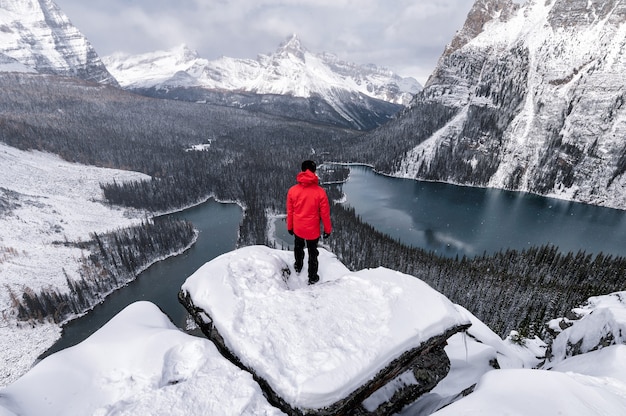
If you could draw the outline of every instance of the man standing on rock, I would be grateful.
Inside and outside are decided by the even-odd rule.
[[[298,184],[291,187],[287,194],[287,227],[289,234],[294,235],[295,241],[294,253],[295,259],[295,270],[299,274],[303,266],[305,244],[308,251],[308,281],[310,285],[319,281],[318,270],[318,251],[317,246],[320,236],[320,223],[323,223],[324,238],[328,238],[332,229],[330,215],[330,208],[328,198],[324,189],[320,186],[316,171],[315,161],[307,160],[302,163],[301,170],[296,177]]]

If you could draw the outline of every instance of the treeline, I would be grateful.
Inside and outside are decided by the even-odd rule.
[[[356,216],[353,209],[335,203],[332,209],[334,225],[333,237],[328,241],[334,253],[351,269],[357,270],[382,266],[415,276],[426,282],[454,302],[465,307],[498,334],[504,337],[512,330],[519,330],[523,336],[535,336],[546,337],[545,322],[564,315],[572,308],[583,303],[591,296],[624,290],[624,277],[626,273],[626,258],[609,256],[602,254],[593,255],[582,252],[574,253],[562,253],[554,246],[535,247],[520,251],[508,250],[491,255],[485,255],[472,258],[446,258],[419,248],[409,247],[386,235],[379,232]]]
[[[50,320],[56,323],[60,323],[89,309],[102,300],[108,293],[119,288],[135,278],[138,273],[156,260],[181,251],[192,244],[196,234],[191,222],[164,218],[145,221],[140,225],[103,234],[92,233],[89,241],[80,243],[72,242],[61,242],[57,243],[79,247],[89,254],[81,259],[80,278],[74,280],[66,274],[66,281],[70,291],[65,291],[58,288],[47,288],[37,291],[27,288],[21,296],[10,291],[12,301],[18,313],[18,319],[22,321],[39,322]]]

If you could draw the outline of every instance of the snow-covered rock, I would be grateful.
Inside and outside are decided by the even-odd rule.
[[[416,278],[383,268],[351,272],[326,250],[320,249],[320,283],[308,287],[305,274],[297,275],[293,269],[293,253],[252,245],[221,256],[207,263],[186,280],[182,288],[180,298],[206,334],[229,356],[253,372],[275,404],[288,413],[303,411],[324,414],[331,414],[357,408],[367,397],[389,382],[397,384],[399,388],[383,394],[394,400],[399,389],[415,386],[412,399],[430,389],[447,373],[449,363],[439,364],[439,348],[444,358],[443,347],[447,338],[470,325],[470,320],[443,296]],[[442,364],[444,369],[420,389],[428,378],[424,373],[441,371]],[[368,411],[373,412],[382,405],[378,399],[374,404],[366,405]],[[409,369],[402,380],[395,378]]]
[[[185,334],[175,327],[155,305],[147,302],[133,303],[81,344],[48,356],[11,385],[0,390],[0,416],[36,416],[54,414],[69,416],[171,415],[199,416],[209,414],[260,415],[302,414],[301,409],[280,410],[268,393],[269,380],[300,403],[322,403],[336,401],[352,386],[377,373],[393,355],[449,327],[472,323],[468,329],[449,337],[445,350],[451,371],[432,390],[404,408],[377,412],[400,391],[416,386],[418,372],[398,370],[395,377],[366,398],[356,414],[438,415],[528,415],[619,416],[626,412],[626,344],[616,344],[567,358],[533,370],[535,361],[524,358],[539,351],[532,341],[514,343],[501,339],[463,307],[452,304],[417,279],[382,268],[351,273],[327,251],[321,250],[321,283],[308,287],[306,275],[296,276],[290,266],[293,253],[254,246],[230,252],[204,265],[185,282],[184,292],[208,307],[193,311],[206,330],[210,324],[221,329],[224,338],[215,342]],[[588,304],[575,310],[579,316],[591,317],[602,308],[617,314],[624,309],[623,293],[591,298]],[[218,344],[227,345],[239,359],[237,367],[228,361]],[[607,322],[587,321],[586,330],[593,333]],[[253,371],[242,371],[252,362],[256,363]],[[584,317],[570,328],[584,323]]]
[[[574,316],[580,319],[574,319],[562,318],[554,320],[549,323],[550,328],[558,334],[548,349],[546,367],[551,368],[556,364],[570,357],[602,349],[614,345],[626,345],[626,292],[617,292],[609,295],[589,298],[585,305],[572,310]]]
[[[587,376],[579,373],[523,369],[489,371],[481,380],[472,394],[434,413],[433,416],[462,416],[479,415],[483,416],[522,415],[544,416],[555,415],[582,416],[622,416],[626,410],[626,384],[623,379]],[[621,371],[626,370],[625,366],[620,366]]]
[[[108,84],[117,85],[116,81],[106,69],[91,44],[69,20],[59,7],[51,0],[0,0],[0,72],[33,72],[78,77],[82,79]]]
[[[469,14],[466,23],[447,47],[424,88],[411,104],[412,109],[376,133],[381,139],[392,137],[408,151],[386,168],[394,175],[525,191],[622,209],[626,208],[626,151],[623,140],[626,130],[626,112],[623,75],[626,69],[623,51],[626,44],[626,6],[619,0],[531,0],[522,4],[508,0],[477,0]]]
[[[549,359],[544,363],[537,363],[536,370],[526,364],[519,366],[513,361],[508,361],[510,365],[499,370],[479,372],[474,371],[471,378],[479,379],[472,393],[463,398],[433,397],[425,396],[408,409],[437,409],[431,405],[433,401],[439,406],[454,403],[434,413],[434,415],[476,415],[494,416],[504,414],[527,415],[621,415],[626,413],[626,341],[622,335],[626,316],[626,292],[619,292],[608,295],[591,297],[583,307],[573,309],[571,317],[555,319],[549,323],[553,331],[560,332],[552,344],[542,348]],[[512,357],[529,356],[521,348],[533,351],[538,345],[507,344]],[[440,392],[449,383],[453,388],[446,391],[453,393],[463,386],[454,383],[451,377],[456,376],[452,357],[453,367],[449,376],[432,393]],[[472,354],[471,343],[466,354],[468,363],[479,364],[479,357]],[[475,323],[468,331],[478,331],[481,325]],[[455,353],[447,349],[448,354],[454,357]]]

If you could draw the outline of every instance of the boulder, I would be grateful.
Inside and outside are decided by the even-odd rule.
[[[449,372],[450,362],[443,349],[449,337],[468,328],[471,323],[449,300],[417,278],[383,268],[351,272],[329,252],[320,249],[320,283],[307,285],[306,269],[298,276],[293,269],[293,253],[254,245],[225,254],[204,265],[183,283],[179,298],[205,334],[229,360],[252,374],[271,403],[289,415],[392,414],[432,389]]]

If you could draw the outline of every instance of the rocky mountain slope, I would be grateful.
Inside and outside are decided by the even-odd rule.
[[[522,5],[506,0],[477,0],[469,14],[466,23],[447,47],[423,90],[401,117],[372,134],[367,148],[362,149],[379,169],[400,176],[525,191],[606,206],[626,208],[626,177],[626,147],[623,139],[626,129],[625,85],[623,75],[626,66],[623,51],[626,46],[626,4],[617,0],[532,0]],[[396,156],[376,155],[381,146],[394,149]]]
[[[273,53],[268,55],[259,55],[257,59],[239,59],[224,57],[212,61],[202,58],[184,45],[168,51],[162,51],[133,56],[118,54],[102,58],[107,67],[124,88],[147,95],[236,106],[279,114],[287,114],[297,118],[307,118],[362,129],[369,129],[387,122],[391,116],[404,107],[422,87],[414,78],[403,78],[386,69],[371,65],[359,65],[342,61],[330,53],[315,54],[308,51],[294,34]]]
[[[86,80],[115,85],[118,84],[105,67],[89,42],[52,0],[0,0],[0,72],[33,72],[77,77]]]

